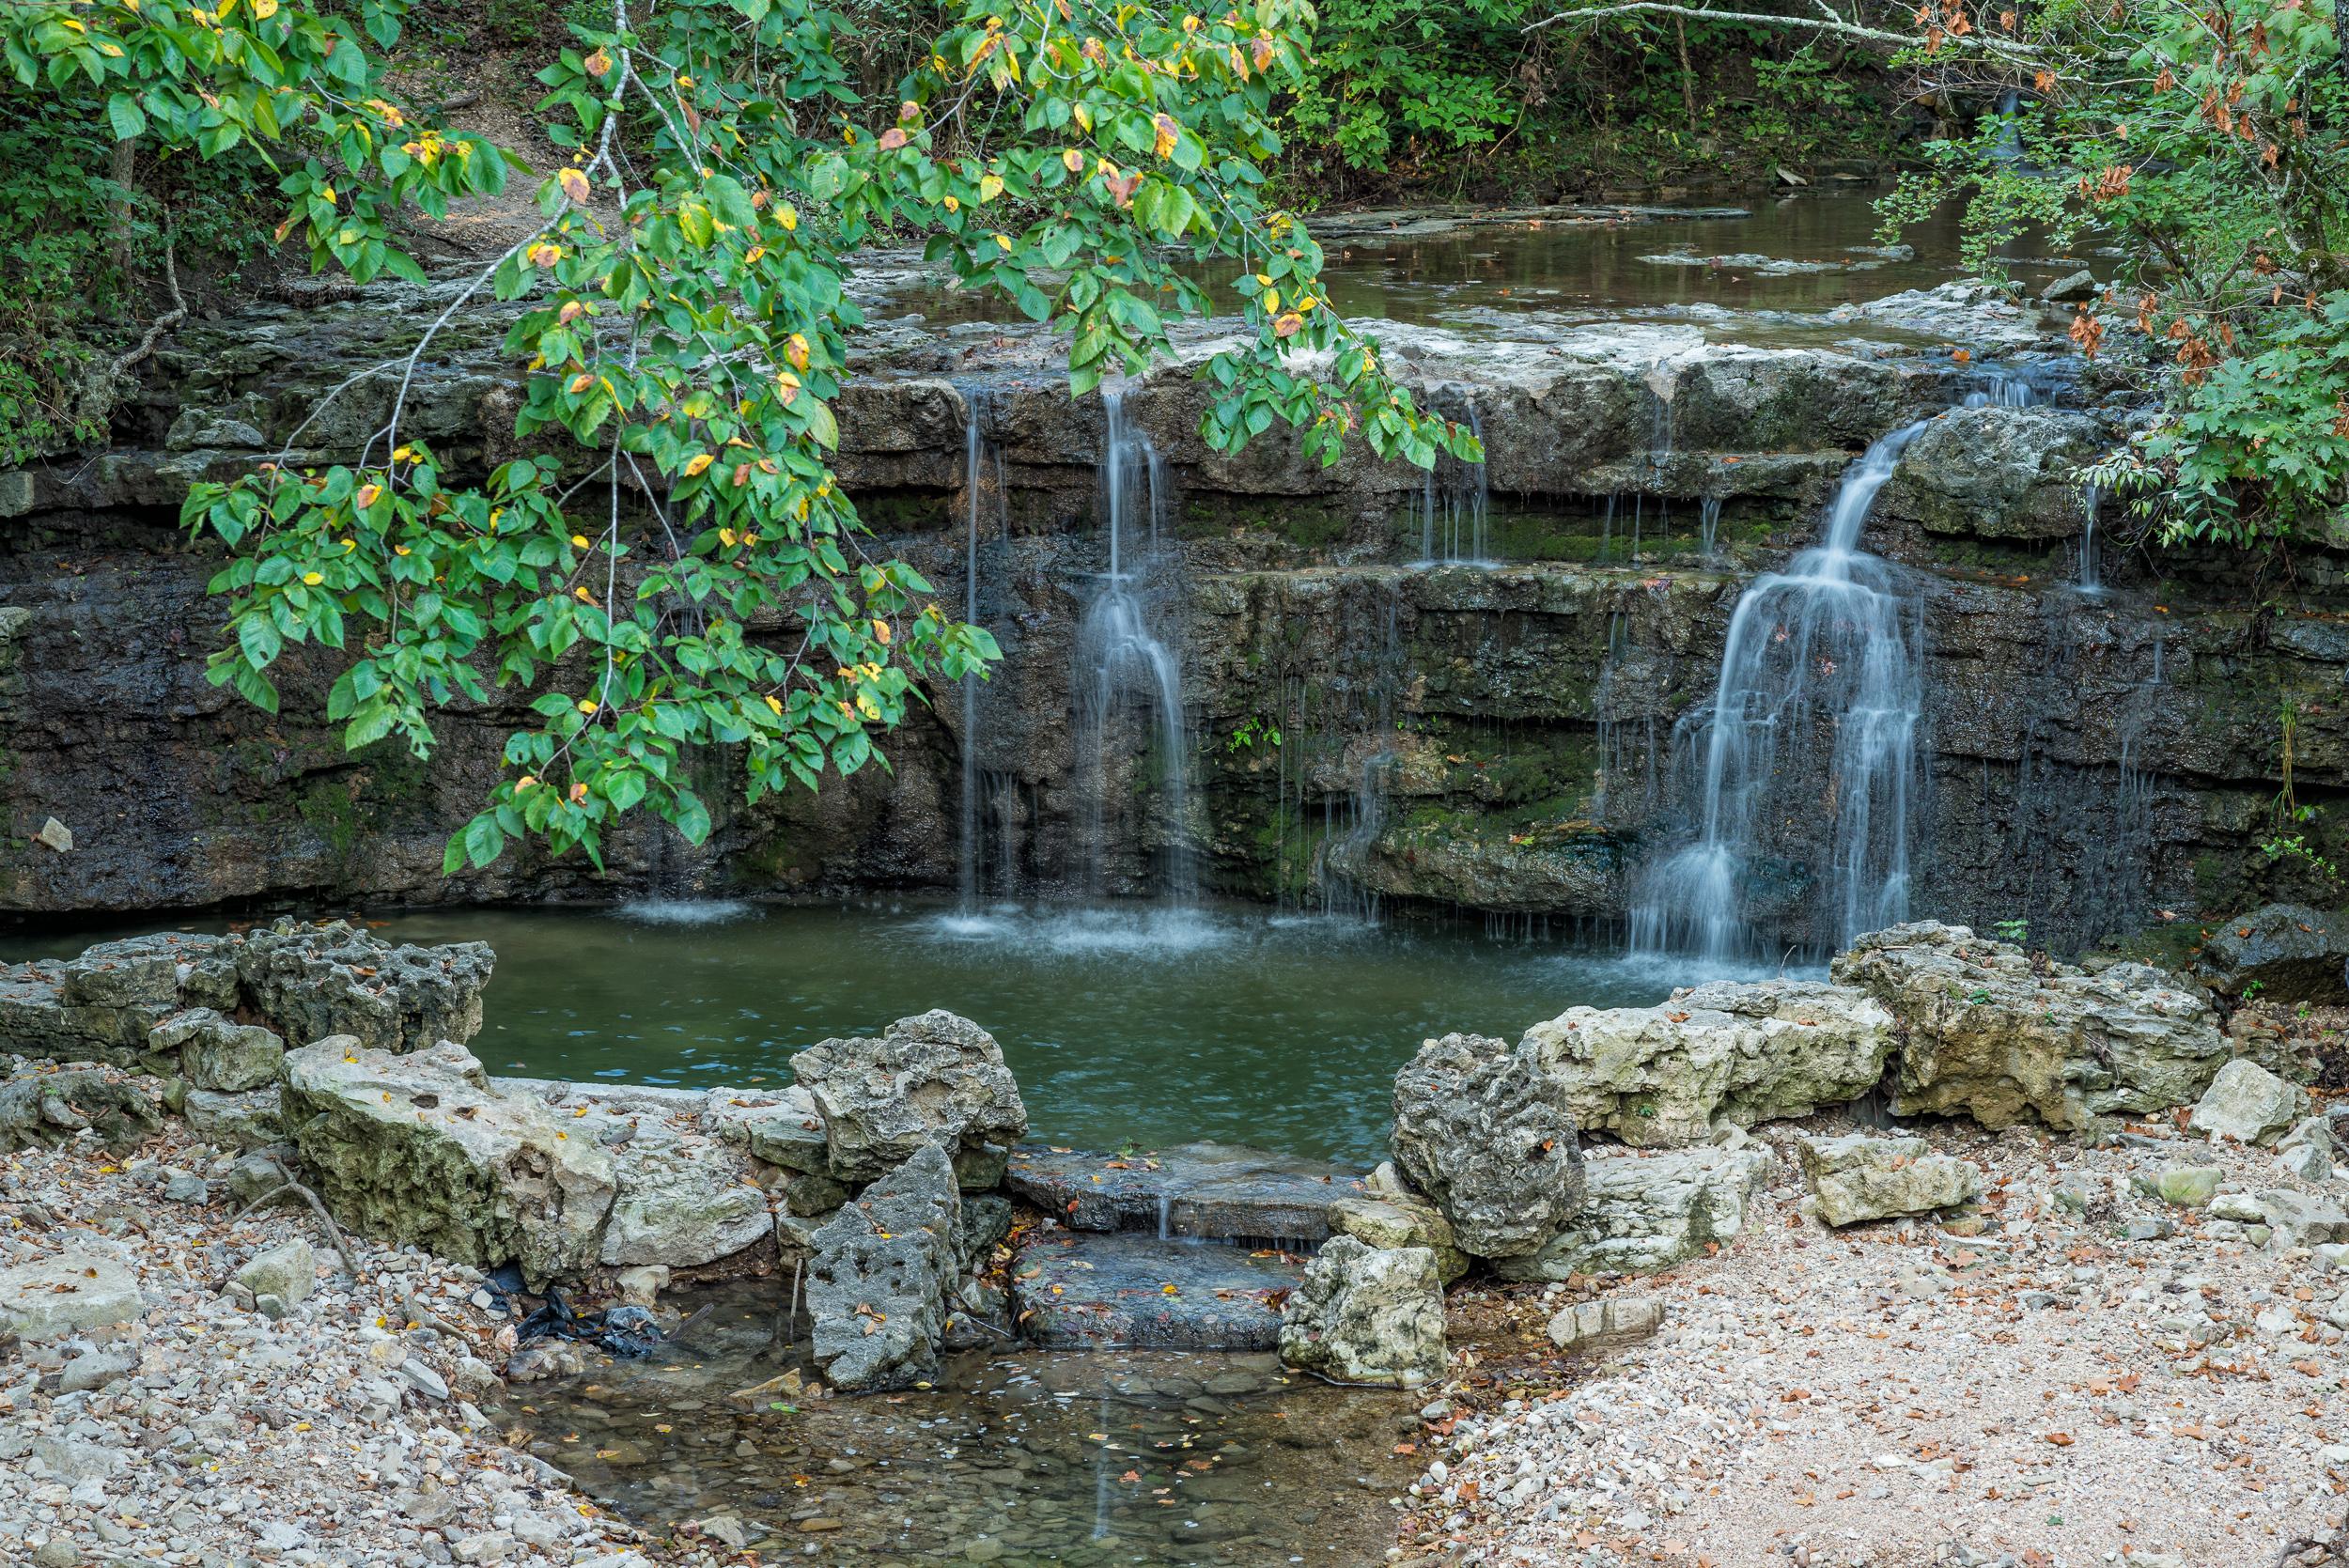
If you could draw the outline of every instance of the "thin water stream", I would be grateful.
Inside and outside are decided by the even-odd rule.
[[[761,1557],[876,1568],[940,1562],[999,1562],[1006,1568],[1307,1564],[1349,1568],[1381,1560],[1393,1537],[1387,1498],[1409,1482],[1413,1460],[1395,1456],[1423,1395],[1330,1388],[1285,1372],[1270,1356],[972,1352],[949,1358],[935,1387],[860,1399],[814,1398],[769,1384],[790,1370],[813,1377],[803,1346],[780,1343],[772,1283],[713,1289],[679,1304],[714,1310],[679,1345],[554,1385],[515,1387],[492,1416],[535,1452],[637,1520],[678,1525],[729,1515]]]

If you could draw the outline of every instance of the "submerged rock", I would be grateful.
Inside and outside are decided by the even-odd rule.
[[[1344,1382],[1414,1388],[1441,1378],[1447,1365],[1442,1296],[1432,1250],[1420,1247],[1377,1249],[1349,1234],[1331,1237],[1308,1265],[1282,1309],[1278,1333],[1279,1353],[1284,1363]]]
[[[1170,1236],[1315,1244],[1331,1234],[1330,1205],[1364,1191],[1361,1173],[1342,1166],[1230,1144],[1202,1142],[1181,1145],[1148,1155],[1115,1157],[1025,1146],[1013,1153],[1005,1179],[1007,1189],[1071,1229],[1161,1231]]]
[[[1023,1336],[1046,1349],[1128,1348],[1264,1351],[1277,1348],[1281,1330],[1280,1302],[1300,1279],[1301,1264],[1277,1250],[1252,1250],[1211,1242],[1164,1242],[1134,1233],[1103,1234],[1050,1229],[1028,1233],[1012,1266],[1012,1309]]]
[[[1005,1153],[1026,1132],[1026,1110],[996,1040],[977,1025],[941,1009],[893,1022],[879,1038],[828,1039],[791,1058],[795,1079],[809,1095],[821,1121],[830,1175],[851,1184],[875,1180],[929,1144],[947,1151],[964,1187],[979,1191],[1000,1183]]]
[[[1801,1138],[1796,1141],[1803,1176],[1815,1200],[1820,1219],[1834,1228],[1883,1218],[1926,1214],[1976,1202],[1984,1190],[1981,1168],[1952,1156],[1931,1152],[1924,1139],[1852,1134],[1834,1138]]]
[[[1900,1115],[1966,1113],[1992,1128],[2034,1119],[2059,1130],[2082,1130],[2108,1114],[2151,1114],[2199,1098],[2230,1053],[2209,1003],[2147,965],[2120,963],[2092,976],[2071,966],[2033,959],[2015,945],[1978,937],[1968,928],[1923,921],[1863,936],[1831,966],[1836,981],[1867,989],[1894,1016],[1902,1034],[1894,1083],[1894,1111]]]
[[[303,1161],[317,1172],[319,1192],[342,1224],[373,1237],[419,1245],[458,1262],[487,1268],[517,1261],[533,1282],[582,1271],[599,1261],[603,1226],[617,1190],[612,1157],[593,1137],[577,1136],[533,1096],[492,1090],[477,1059],[458,1044],[405,1054],[368,1048],[350,1036],[334,1036],[287,1054],[283,1093],[286,1119]]]
[[[2306,1091],[2244,1057],[2228,1062],[2215,1076],[2188,1119],[2191,1129],[2256,1145],[2274,1144],[2310,1111],[2310,1097]]]
[[[1428,1041],[1396,1077],[1393,1096],[1396,1123],[1391,1141],[1398,1169],[1443,1212],[1463,1250],[1477,1256],[1499,1258],[1532,1254],[1561,1231],[1583,1203],[1585,1184],[1577,1131],[1564,1085],[1543,1070],[1537,1050],[1528,1043],[1515,1048],[1497,1039],[1455,1033]]]
[[[2345,980],[2344,964],[2349,962],[2349,931],[2338,926],[2332,917],[2302,904],[2269,904],[2248,915],[2227,920],[2205,940],[2192,966],[2195,976],[2224,995],[2284,1003],[2308,1002],[2330,1004],[2349,1002],[2349,980]]]
[[[959,1194],[955,1173],[944,1151],[935,1143],[924,1145],[816,1231],[806,1283],[816,1358],[833,1387],[851,1391],[897,1388],[926,1378],[936,1371],[951,1290],[958,1268]]]
[[[1647,1274],[1660,1271],[1699,1253],[1708,1244],[1727,1244],[1743,1232],[1749,1204],[1767,1174],[1772,1157],[1765,1147],[1710,1147],[1649,1153],[1592,1149],[1583,1152],[1588,1199],[1567,1227],[1531,1255],[1499,1260],[1495,1270],[1508,1279],[1563,1281],[1574,1275]]]
[[[1892,1018],[1883,1006],[1859,988],[1797,980],[1754,984],[1713,983],[1681,993],[1658,1007],[1605,1009],[1579,1006],[1528,1031],[1525,1039],[1546,1071],[1560,1082],[1578,1127],[1608,1130],[1633,1146],[1682,1146],[1707,1142],[1719,1118],[1748,1127],[1758,1121],[1798,1117],[1854,1099],[1878,1085],[1893,1048]]]

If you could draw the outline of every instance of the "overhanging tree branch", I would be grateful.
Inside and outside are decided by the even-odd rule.
[[[1824,33],[1888,49],[1920,47],[1922,41],[1916,35],[1872,27],[1843,17],[1822,3],[1818,17],[1723,10],[1710,7],[1672,4],[1666,0],[1619,0],[1615,3],[1564,10],[1523,26],[1520,32],[1528,34],[1557,25],[1569,25],[1612,15],[1650,13],[1693,20],[1747,23]],[[1974,32],[1962,37],[1944,36],[1941,46],[1982,53],[2019,61],[2039,61],[2045,56],[2038,51],[2015,42]]]

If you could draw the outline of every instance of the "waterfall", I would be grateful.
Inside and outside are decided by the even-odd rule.
[[[1357,881],[1352,874],[1372,849],[1384,825],[1384,795],[1386,777],[1397,758],[1391,750],[1381,750],[1363,757],[1351,797],[1348,825],[1342,835],[1337,832],[1331,803],[1325,799],[1325,832],[1317,875],[1324,916],[1367,924],[1377,924],[1381,911],[1380,894]]]
[[[1879,439],[1846,474],[1830,509],[1824,540],[1750,586],[1733,613],[1714,702],[1684,718],[1674,744],[1703,739],[1701,832],[1694,842],[1651,867],[1634,894],[1631,939],[1635,951],[1688,951],[1715,960],[1764,955],[1750,899],[1771,891],[1800,895],[1812,945],[1840,942],[1906,916],[1911,808],[1920,782],[1918,733],[1922,707],[1921,609],[1901,592],[1894,567],[1858,547],[1871,506],[1905,448],[1925,427],[1921,421]],[[1808,888],[1782,887],[1806,861],[1820,862]]]
[[[1159,792],[1167,827],[1163,891],[1175,903],[1190,903],[1197,892],[1195,868],[1188,843],[1190,744],[1177,657],[1154,628],[1162,524],[1169,493],[1162,459],[1144,433],[1127,421],[1123,389],[1102,388],[1106,427],[1101,471],[1109,560],[1099,589],[1082,613],[1077,636],[1074,736],[1085,816],[1087,868],[1092,892],[1108,892],[1111,847],[1110,796],[1122,761],[1137,754],[1121,735],[1125,716],[1148,723],[1161,767]]]
[[[2099,488],[2092,483],[2082,488],[2082,502],[2085,518],[2085,528],[2079,553],[2077,585],[2083,594],[2093,595],[2102,593],[2100,564],[2096,551],[2096,524],[2101,500]]]
[[[1707,495],[1700,498],[1700,536],[1702,556],[1708,561],[1716,558],[1718,551],[1718,535],[1722,501],[1719,496]]]
[[[1424,472],[1417,508],[1422,549],[1418,565],[1488,565],[1489,485],[1486,464],[1441,459]],[[1472,396],[1466,400],[1466,422],[1480,443],[1483,437],[1481,416]]]
[[[1006,527],[1005,494],[1001,452],[985,440],[986,394],[982,388],[967,388],[964,474],[966,538],[964,620],[974,625],[981,620],[979,549],[988,507],[988,457],[993,457],[993,498],[999,534]],[[984,803],[988,782],[982,768],[981,722],[978,675],[963,675],[960,685],[962,724],[958,861],[959,911],[967,917],[976,913],[982,893],[981,874],[986,834]]]

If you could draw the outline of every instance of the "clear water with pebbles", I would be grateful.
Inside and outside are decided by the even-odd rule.
[[[797,1366],[812,1375],[802,1344],[787,1350],[778,1342],[774,1286],[751,1282],[705,1293],[714,1311],[678,1345],[640,1362],[614,1363],[561,1383],[515,1387],[492,1418],[597,1496],[642,1523],[669,1526],[731,1514],[764,1558],[873,1568],[939,1562],[999,1562],[1006,1568],[1303,1564],[1356,1565],[1381,1560],[1392,1535],[1388,1498],[1410,1481],[1412,1461],[1391,1452],[1417,1429],[1410,1394],[1328,1387],[1283,1371],[1270,1356],[972,1352],[950,1359],[934,1388],[857,1399],[729,1398]]]

